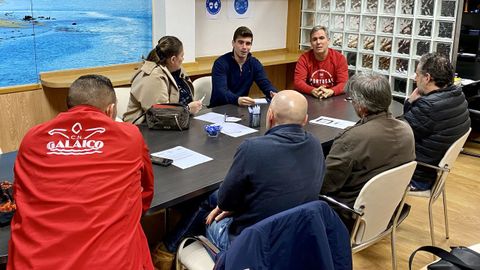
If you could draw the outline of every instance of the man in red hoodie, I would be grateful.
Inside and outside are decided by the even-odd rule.
[[[300,56],[295,68],[294,81],[295,89],[301,92],[312,95],[318,98],[327,98],[334,95],[338,95],[344,93],[344,87],[348,79],[348,68],[346,58],[340,53],[328,47],[329,41],[328,31],[326,27],[322,26],[314,26],[310,33],[310,37],[311,49]]]
[[[26,134],[20,146],[14,168],[14,196],[18,207],[11,224],[11,235],[7,269],[153,269],[147,241],[140,223],[140,216],[149,208],[153,195],[153,175],[147,147],[137,127],[131,124],[115,122],[116,110],[116,96],[109,78],[97,75],[87,75],[79,78],[70,87],[67,99],[69,110],[60,114],[52,120],[34,127]]]

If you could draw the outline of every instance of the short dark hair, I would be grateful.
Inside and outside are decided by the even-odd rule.
[[[441,88],[453,85],[454,75],[455,77],[453,66],[447,57],[441,54],[437,53],[428,53],[423,55],[420,59],[418,66],[419,71],[424,75],[428,73],[432,78],[436,86]]]
[[[176,56],[180,54],[183,49],[183,45],[181,41],[176,37],[172,36],[165,36],[161,38],[160,39],[155,49],[155,51],[158,57],[158,61],[157,64],[165,65],[167,60],[168,59],[173,56]],[[148,58],[147,56],[147,60],[150,56],[150,53]]]
[[[349,79],[345,87],[345,91],[351,98],[353,103],[368,110],[369,115],[388,111],[390,105],[392,100],[392,96],[389,82],[384,76],[377,74],[365,72],[366,73],[357,73]]]
[[[92,74],[90,75],[84,75],[75,80],[70,87],[68,93],[67,100],[67,104],[68,108],[80,105],[89,105],[104,110],[108,105],[112,104],[116,104],[116,95],[112,84],[109,78],[101,75],[96,75]]]
[[[237,39],[237,38],[241,37],[246,38],[244,37],[249,37],[253,39],[253,34],[251,30],[248,27],[244,26],[239,26],[235,31],[233,37],[233,39],[234,43]]]

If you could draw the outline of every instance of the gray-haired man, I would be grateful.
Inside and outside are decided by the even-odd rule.
[[[321,193],[332,197],[338,201],[352,207],[360,191],[367,181],[376,175],[384,171],[415,159],[414,138],[413,133],[408,124],[394,118],[388,109],[392,99],[389,83],[384,76],[372,74],[355,74],[347,83],[345,88],[352,100],[352,104],[356,112],[361,119],[352,127],[348,128],[336,138],[326,159],[326,173]],[[347,212],[343,212],[339,209],[335,209],[350,230],[353,226],[353,219]]]

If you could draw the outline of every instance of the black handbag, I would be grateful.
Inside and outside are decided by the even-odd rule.
[[[411,264],[412,264],[414,255],[419,251],[425,251],[434,254],[442,259],[427,266],[427,269],[432,270],[480,270],[480,254],[466,247],[461,246],[457,247],[451,247],[451,252],[447,252],[447,251],[437,247],[433,246],[423,246],[414,251],[411,255],[409,259],[409,269],[411,269]]]
[[[173,103],[169,103],[167,104],[155,104],[150,108],[146,111],[146,118],[147,126],[152,129],[167,130],[185,130],[189,128],[190,118],[190,114],[187,106],[181,104]]]

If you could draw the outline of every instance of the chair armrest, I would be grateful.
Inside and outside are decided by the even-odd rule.
[[[432,165],[419,161],[417,161],[417,164],[422,166],[434,169],[438,171],[450,172],[450,169],[448,168],[443,168],[436,166]]]
[[[341,208],[346,210],[350,212],[359,216],[363,216],[363,213],[351,208],[348,206],[342,203],[341,203],[330,197],[325,195],[319,194],[319,199],[322,199],[327,201],[328,202],[341,207]]]

